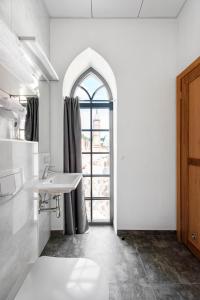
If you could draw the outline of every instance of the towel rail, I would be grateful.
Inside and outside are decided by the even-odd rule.
[[[11,170],[6,170],[2,172],[0,172],[0,199],[4,199],[3,198],[7,199],[7,200],[12,198],[14,196],[22,189],[23,185],[23,176],[22,169],[13,169]]]

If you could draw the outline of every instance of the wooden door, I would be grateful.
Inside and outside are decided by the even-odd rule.
[[[178,238],[185,243],[196,255],[200,257],[200,59],[197,65],[195,61],[195,67],[190,66],[183,75],[178,77],[178,101],[179,107],[177,107],[177,113],[179,113],[177,117],[179,124],[177,123],[178,127],[177,136],[178,146],[177,151],[179,151],[177,164],[178,172],[178,178],[177,183],[180,185],[177,187],[178,193],[178,223]]]

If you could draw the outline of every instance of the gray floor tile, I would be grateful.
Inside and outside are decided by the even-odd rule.
[[[45,248],[42,255],[66,257],[87,257],[97,262],[103,269],[109,281],[110,287],[110,300],[153,300],[183,299],[186,300],[200,300],[200,285],[192,283],[200,283],[200,262],[182,245],[177,242],[175,234],[162,233],[158,234],[155,232],[147,233],[142,231],[129,233],[124,232],[123,237],[117,237],[111,226],[102,226],[100,227],[91,227],[88,234],[72,236],[52,236]]]
[[[128,284],[124,283],[125,284],[120,284],[116,285],[112,284],[110,286],[110,300],[154,300],[156,299],[154,295],[153,289],[149,286],[146,286],[140,285],[136,283],[132,284]]]
[[[199,300],[200,298],[200,285],[169,285],[167,286],[160,286],[154,287],[155,295],[156,293],[157,300]]]

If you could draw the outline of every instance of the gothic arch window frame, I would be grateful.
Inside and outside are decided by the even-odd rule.
[[[87,94],[89,98],[90,101],[94,101],[94,96],[96,95],[97,91],[104,87],[105,87],[108,94],[108,99],[106,100],[97,100],[97,102],[106,101],[113,101],[112,91],[111,90],[107,82],[103,76],[97,71],[93,68],[91,67],[84,72],[83,72],[75,82],[72,88],[70,97],[74,97],[75,92],[77,88],[78,87],[79,87],[84,90]],[[89,74],[94,74],[103,84],[95,90],[93,94],[91,96],[85,88],[81,86],[81,84],[84,80]]]
[[[109,161],[110,159],[110,171],[109,175],[93,175],[92,162],[94,154],[101,154],[98,152],[93,152],[93,148],[92,143],[93,137],[92,120],[92,112],[90,115],[90,129],[82,129],[83,132],[90,132],[91,143],[90,144],[90,152],[82,152],[83,155],[86,155],[90,153],[91,157],[91,167],[90,174],[82,176],[91,178],[91,186],[90,197],[85,197],[86,201],[90,199],[91,203],[91,219],[90,223],[95,224],[113,224],[114,210],[114,206],[113,193],[114,189],[113,174],[113,98],[111,90],[107,82],[103,76],[93,68],[91,67],[84,72],[79,76],[73,85],[71,90],[70,97],[75,97],[76,89],[79,87],[83,89],[87,95],[89,99],[80,99],[80,109],[90,109],[91,111],[94,109],[109,109],[109,129],[100,129],[99,131],[105,132],[109,132],[110,140]],[[109,198],[110,204],[110,220],[108,221],[99,222],[93,221],[93,216],[92,201],[95,200],[108,200]],[[102,177],[110,177],[110,196],[106,198],[107,197],[93,197],[93,183],[92,185],[93,179],[97,176]],[[102,85],[97,88],[91,95],[83,86],[82,88],[81,84],[88,75],[93,74],[102,82]],[[95,100],[94,97],[98,91],[101,87],[105,87],[108,95],[107,99],[101,99]]]

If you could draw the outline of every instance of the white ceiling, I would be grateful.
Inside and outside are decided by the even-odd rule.
[[[164,17],[168,18],[173,17],[177,17],[185,2],[185,0],[145,0],[143,3],[143,5],[140,13],[140,17],[156,17],[154,18],[160,17]]]
[[[104,18],[102,17],[109,18],[118,18],[116,17],[130,18],[130,17],[134,18],[138,17],[139,12],[142,4],[142,0],[92,0],[92,6],[93,16],[99,18]]]
[[[43,0],[46,6],[49,13],[50,17],[55,18],[175,18],[180,12],[184,4],[188,0]]]
[[[91,16],[91,0],[44,0],[44,2],[47,8],[50,17],[69,18],[77,18],[81,17],[86,18],[90,18]]]

